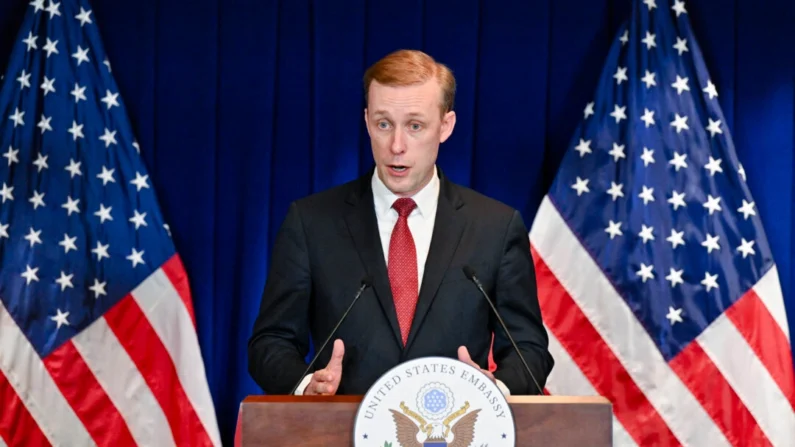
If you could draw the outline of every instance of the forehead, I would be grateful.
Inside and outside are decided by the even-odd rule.
[[[439,111],[441,96],[441,89],[436,80],[432,79],[422,84],[406,86],[390,86],[372,82],[368,92],[368,106],[373,114],[433,114]]]

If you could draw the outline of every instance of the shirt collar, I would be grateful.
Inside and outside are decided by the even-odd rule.
[[[434,166],[434,171],[430,182],[412,197],[417,205],[416,211],[420,212],[424,219],[434,215],[438,201],[440,182],[438,175],[436,166]],[[374,170],[371,181],[374,200],[375,209],[377,216],[382,217],[387,215],[391,212],[396,212],[390,207],[399,197],[387,188],[378,175],[377,170]]]

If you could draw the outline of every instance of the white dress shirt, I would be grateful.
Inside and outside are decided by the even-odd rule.
[[[417,205],[408,218],[408,225],[413,237],[417,256],[418,278],[418,287],[421,287],[425,265],[431,242],[437,209],[440,186],[440,182],[436,168],[434,166],[434,174],[430,182],[412,197]],[[388,267],[389,246],[393,229],[399,216],[397,212],[392,206],[399,197],[389,190],[378,176],[376,170],[373,174],[371,182],[373,194],[374,205],[385,261]],[[301,395],[313,376],[309,374],[302,381],[296,391],[296,395]],[[503,382],[497,379],[497,385],[505,395],[510,395],[510,392]]]

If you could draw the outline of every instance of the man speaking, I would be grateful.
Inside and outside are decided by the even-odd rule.
[[[275,242],[260,309],[248,346],[249,372],[266,394],[288,394],[295,388],[298,395],[364,394],[383,373],[403,362],[425,356],[454,357],[481,369],[507,394],[539,394],[553,365],[541,317],[527,230],[518,211],[450,181],[436,165],[439,147],[452,133],[457,119],[453,107],[456,82],[450,70],[420,51],[396,51],[374,64],[364,75],[366,106],[364,114],[376,167],[361,178],[292,203]],[[316,358],[317,369],[304,375],[311,338],[318,349],[339,323],[333,342]],[[492,374],[486,368],[494,332],[493,357],[498,369]],[[505,335],[499,316],[505,324],[516,345]],[[491,299],[499,314],[493,312],[483,292]]]

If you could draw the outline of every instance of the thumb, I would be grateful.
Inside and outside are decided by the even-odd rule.
[[[473,365],[474,365],[474,363],[471,358],[466,347],[464,346],[460,346],[458,350],[458,354],[459,360],[468,364]]]
[[[331,358],[328,364],[327,368],[331,370],[336,372],[341,371],[342,367],[342,362],[344,354],[344,345],[341,339],[337,339],[334,343]]]

